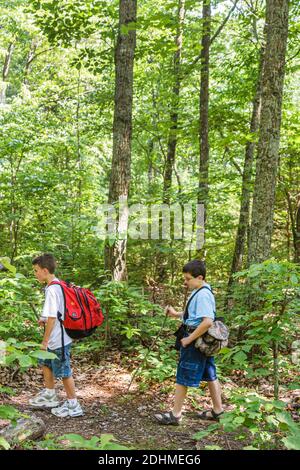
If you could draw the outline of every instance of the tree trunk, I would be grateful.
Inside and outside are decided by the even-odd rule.
[[[209,156],[209,125],[208,116],[209,94],[209,64],[210,46],[211,24],[211,4],[210,0],[203,0],[203,23],[202,30],[201,53],[201,70],[200,93],[200,119],[199,136],[200,154],[199,177],[199,189],[198,202],[206,204],[208,196],[208,178]]]
[[[273,354],[273,377],[274,393],[274,397],[277,401],[278,400],[279,396],[279,371],[278,352],[278,343],[275,339],[273,342],[272,348]]]
[[[233,274],[239,271],[242,267],[246,239],[249,222],[249,217],[251,194],[251,182],[254,154],[256,146],[255,140],[255,134],[258,132],[261,100],[262,75],[264,51],[264,47],[262,47],[259,60],[259,68],[255,96],[253,102],[253,107],[250,128],[250,133],[253,137],[252,140],[247,142],[245,152],[245,157],[242,181],[242,190],[240,212],[239,221],[235,244],[230,276],[228,284],[228,294],[230,295],[231,287],[233,283]]]
[[[256,173],[253,202],[248,259],[250,264],[263,261],[269,257],[271,252],[271,240],[273,228],[273,219],[279,148],[282,100],[285,66],[285,62],[288,27],[288,0],[266,0],[266,47],[263,71],[260,128]]]
[[[170,120],[171,124],[169,131],[167,153],[164,172],[163,193],[163,204],[170,204],[171,195],[172,179],[176,155],[178,123],[181,77],[181,61],[183,32],[183,25],[185,14],[185,0],[178,0],[177,27],[177,31],[175,40],[176,48],[173,59],[173,73],[174,83],[172,91]],[[168,256],[162,251],[158,251],[157,264],[158,282],[164,282],[166,275],[166,270],[168,262]],[[163,248],[164,244],[163,241],[157,245]],[[171,216],[171,228],[173,223],[173,219]]]
[[[131,159],[132,123],[133,79],[134,56],[136,41],[136,32],[135,28],[137,5],[137,0],[119,0],[119,26],[117,42],[115,52],[115,87],[114,110],[113,135],[113,153],[108,202],[111,204],[118,204],[120,198],[127,202],[130,181]],[[114,280],[127,280],[126,258],[127,240],[128,214],[125,210],[117,222],[117,228],[116,239],[112,247],[106,247],[106,265],[111,271]]]
[[[198,204],[204,204],[204,223],[206,222],[207,214],[208,193],[209,189],[208,179],[209,167],[209,118],[208,114],[209,108],[209,65],[211,36],[211,0],[203,0],[203,10],[202,19],[203,23],[202,28],[201,53],[201,67],[200,90],[200,107],[199,130],[199,146],[200,150],[199,171],[198,199]],[[200,251],[201,256],[202,258],[204,254]]]
[[[172,183],[172,176],[176,153],[177,139],[178,119],[180,87],[181,59],[183,31],[183,25],[185,13],[185,0],[179,0],[178,5],[178,19],[177,32],[175,41],[176,45],[176,50],[174,54],[174,82],[172,98],[172,108],[170,117],[171,125],[168,140],[168,146],[166,163],[164,175],[163,198],[163,203],[170,204],[170,191]]]
[[[296,263],[300,263],[300,195],[299,193],[297,197],[297,201],[296,218],[295,216],[296,222],[296,227],[294,244],[295,250],[295,256],[294,258]]]
[[[294,263],[300,263],[300,193],[296,197],[296,207],[294,210],[291,193],[286,189],[285,191],[287,200],[289,217],[290,219],[293,237],[294,255]]]
[[[2,82],[0,85],[0,105],[6,103],[6,99],[7,79],[10,67],[11,61],[12,56],[14,48],[14,43],[10,43],[5,57],[4,62],[2,73]]]

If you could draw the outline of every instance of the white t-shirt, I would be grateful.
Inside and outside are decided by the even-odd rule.
[[[41,320],[46,321],[49,317],[56,318],[54,326],[49,338],[48,347],[49,349],[54,350],[62,347],[61,328],[60,323],[57,318],[57,312],[62,313],[62,319],[64,319],[65,310],[64,307],[64,299],[61,286],[59,285],[52,285],[45,288],[45,301],[41,317]],[[68,336],[63,326],[64,338],[64,344],[66,345],[72,342],[72,339]],[[59,281],[56,277],[53,281]]]

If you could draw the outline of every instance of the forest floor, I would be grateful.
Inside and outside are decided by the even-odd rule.
[[[206,389],[201,389],[196,393],[189,395],[184,408],[183,420],[181,426],[162,426],[157,424],[153,416],[157,412],[171,409],[174,395],[174,379],[167,383],[150,386],[144,391],[140,390],[138,383],[134,382],[128,390],[133,371],[124,366],[119,352],[111,352],[99,365],[88,363],[84,360],[74,366],[73,360],[73,368],[79,400],[85,411],[84,416],[75,418],[58,418],[52,415],[50,411],[42,410],[31,410],[27,401],[43,387],[42,372],[38,369],[31,369],[25,373],[17,372],[8,374],[8,370],[2,370],[1,384],[12,387],[15,392],[14,396],[0,395],[0,404],[11,404],[19,410],[41,418],[46,426],[46,433],[57,437],[69,433],[79,434],[87,438],[104,434],[112,434],[117,442],[129,448],[148,450],[154,449],[181,450],[203,449],[207,446],[215,445],[224,449],[233,450],[242,448],[248,444],[245,440],[239,441],[233,433],[224,433],[215,437],[209,436],[198,441],[194,438],[194,434],[205,429],[212,422],[202,421],[197,418],[197,411],[210,408],[210,400]],[[238,376],[223,385],[224,404],[225,410],[231,409],[231,405],[227,402],[226,396],[230,395],[230,390],[241,385]],[[260,391],[267,397],[272,397],[272,388],[265,384]],[[61,400],[65,399],[62,383],[58,382],[57,386],[58,394]],[[0,428],[7,424],[4,420],[0,421]],[[291,397],[280,397],[290,402]],[[38,443],[33,443],[33,448],[38,448]]]

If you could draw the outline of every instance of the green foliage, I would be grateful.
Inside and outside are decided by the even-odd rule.
[[[297,330],[299,326],[299,311],[298,302],[300,290],[299,278],[300,279],[299,267],[293,263],[285,262],[277,262],[273,260],[268,260],[263,263],[252,265],[249,270],[235,274],[240,283],[236,285],[234,293],[234,307],[230,314],[230,320],[232,324],[232,331],[242,329],[244,338],[229,350],[223,350],[223,361],[230,362],[231,366],[244,370],[247,377],[260,377],[274,375],[274,388],[279,377],[279,371],[288,359],[277,356],[281,352],[286,352],[297,335]],[[292,366],[292,357],[290,357],[290,366]]]
[[[16,392],[10,387],[5,386],[1,386],[0,384],[0,394],[15,395]]]
[[[13,406],[9,405],[0,405],[0,419],[8,420],[13,424],[15,424],[17,419],[18,418],[25,415],[23,415],[16,409]],[[10,449],[10,445],[4,437],[0,436],[0,448],[3,448],[4,450],[8,450]]]
[[[14,272],[10,274],[4,273],[0,275],[0,292],[1,336],[3,340],[10,336],[22,339],[29,338],[38,341],[39,339],[37,324],[38,314],[38,309],[41,304],[42,298],[41,292],[35,289],[33,279],[27,278],[22,274]]]
[[[0,449],[1,447],[5,450],[8,450],[10,447],[10,445],[5,438],[1,437],[0,438]]]
[[[39,447],[49,450],[77,449],[84,450],[129,450],[129,448],[124,446],[117,443],[113,435],[109,434],[102,434],[100,437],[94,436],[90,439],[87,439],[78,434],[67,434],[54,438],[53,435],[46,435],[44,440],[38,443]]]
[[[14,408],[13,406],[9,405],[0,405],[0,418],[3,419],[9,420],[13,422],[19,417],[20,417],[20,415],[19,411]]]
[[[129,283],[106,282],[110,277],[103,263],[104,241],[97,237],[98,206],[108,201],[113,142],[114,82],[115,76],[114,63],[119,3],[115,0],[14,0],[1,3],[0,60],[2,73],[0,83],[0,316],[0,336],[6,351],[0,358],[6,367],[16,364],[23,370],[37,363],[37,357],[51,357],[45,352],[38,351],[41,334],[36,323],[44,296],[31,275],[31,258],[40,252],[53,252],[59,261],[58,276],[92,288],[103,305],[106,323],[90,338],[74,344],[74,351],[101,359],[103,347],[115,345],[145,366],[139,369],[140,385],[146,387],[150,382],[168,380],[174,373],[176,357],[171,336],[173,324],[165,319],[158,303],[164,304],[167,288],[171,293],[171,303],[180,303],[179,292],[174,286],[180,283],[182,266],[191,255],[180,240],[128,240],[127,260]],[[176,157],[174,162],[170,201],[185,204],[197,201],[199,180],[199,97],[198,88],[201,64],[199,59],[202,27],[202,3],[187,1],[182,36],[178,122],[175,130],[171,111],[174,105],[176,33],[178,29],[177,0],[139,2],[137,24],[121,25],[121,33],[126,34],[134,27],[137,31],[137,45],[135,53],[133,120],[130,196],[129,203],[157,204],[163,201],[163,186],[170,136],[176,136]],[[297,351],[290,351],[299,327],[299,268],[288,260],[296,259],[295,240],[299,182],[299,5],[293,1],[290,8],[290,25],[282,119],[280,171],[276,194],[272,254],[278,261],[270,260],[238,274],[234,297],[234,309],[227,315],[231,328],[231,348],[224,349],[219,357],[219,376],[224,378],[233,371],[242,371],[247,380],[274,379],[274,393],[278,395],[278,383],[298,373]],[[225,295],[240,207],[241,182],[247,141],[257,142],[257,135],[249,134],[249,123],[258,72],[258,63],[264,27],[264,3],[242,2],[211,46],[209,122],[210,158],[208,215],[205,230],[208,277],[217,293],[218,304]],[[227,2],[212,5],[212,35],[227,16]],[[142,287],[160,275],[162,253],[165,258],[164,286],[155,286],[150,302]],[[298,444],[290,423],[290,431],[283,439],[287,448],[295,448]],[[79,441],[81,446],[102,446],[102,441]],[[261,420],[262,433],[271,431]],[[236,414],[236,426],[243,415]],[[8,391],[2,386],[0,393]]]
[[[177,359],[177,352],[172,348],[174,341],[173,339],[159,338],[156,343],[154,348],[150,351],[142,346],[138,346],[136,350],[138,354],[137,358],[143,365],[138,374],[141,380],[140,387],[143,388],[149,383],[154,382],[162,382],[174,376],[174,372],[176,368]]]
[[[18,362],[21,369],[24,370],[32,366],[37,365],[38,359],[55,359],[56,355],[47,351],[41,350],[39,348],[39,344],[32,342],[27,341],[25,342],[19,342],[14,338],[9,338],[1,344],[1,349],[4,353],[2,358],[1,365],[8,366],[15,362]]]
[[[157,317],[153,317],[154,314],[161,312],[161,307],[150,302],[142,292],[140,288],[130,286],[124,282],[123,283],[111,281],[106,283],[99,289],[95,291],[95,295],[100,299],[110,336],[110,338],[122,343],[125,347],[136,343],[137,339],[152,339],[159,327],[157,324]]]
[[[10,264],[4,261],[11,274],[4,273],[0,275],[0,302],[1,322],[0,329],[1,335],[0,354],[0,366],[10,366],[17,361],[22,371],[32,366],[37,365],[38,359],[51,359],[55,358],[55,354],[40,350],[40,346],[39,342],[42,336],[38,334],[36,301],[41,301],[42,297],[39,292],[35,290],[31,279],[26,278],[25,276],[16,272],[15,269],[9,269]],[[30,340],[26,340],[29,336]]]
[[[234,409],[225,413],[222,416],[219,423],[210,425],[206,430],[199,432],[194,435],[195,439],[200,440],[214,433],[235,433],[236,439],[248,441],[251,441],[251,446],[248,445],[244,447],[245,450],[266,449],[274,449],[283,448],[299,450],[300,441],[299,443],[300,425],[294,421],[289,413],[285,410],[286,404],[279,400],[269,400],[255,393],[250,393],[246,390],[240,389],[231,394],[230,401],[234,406]]]

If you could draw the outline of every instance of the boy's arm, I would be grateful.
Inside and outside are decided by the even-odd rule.
[[[167,306],[165,309],[165,313],[170,317],[176,318],[180,318],[183,314],[183,312],[178,312],[171,306]]]
[[[184,347],[188,345],[204,334],[210,327],[213,323],[212,319],[207,317],[203,317],[203,319],[199,326],[187,337],[182,339],[181,342]]]
[[[41,349],[45,349],[46,350],[48,346],[48,342],[52,331],[54,327],[56,319],[56,317],[48,317],[48,320],[47,320],[42,343]]]

